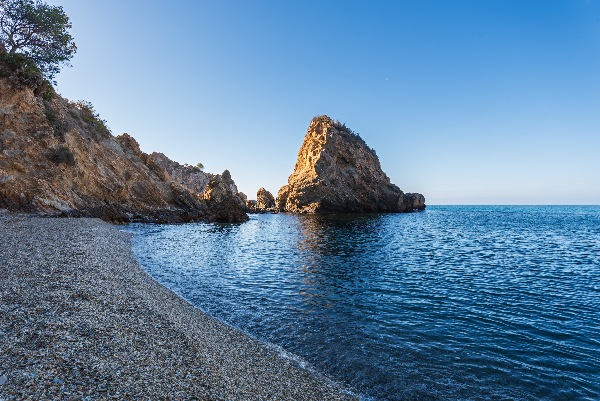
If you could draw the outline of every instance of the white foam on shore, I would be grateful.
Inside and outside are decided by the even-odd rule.
[[[309,372],[314,376],[330,385],[331,386],[338,389],[345,394],[358,397],[360,401],[374,401],[374,399],[358,393],[355,391],[348,388],[343,384],[336,381],[315,368],[312,364],[300,356],[286,350],[282,347],[278,345],[264,341],[259,340],[269,348],[278,353],[279,356],[283,359],[291,362],[295,365]]]

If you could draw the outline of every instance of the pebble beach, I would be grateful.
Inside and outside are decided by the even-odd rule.
[[[38,216],[0,212],[0,400],[268,400],[354,400],[359,399],[330,380],[300,366],[292,360],[281,356],[276,350],[204,313],[156,282],[140,268],[131,250],[131,234],[121,231],[119,227],[96,219],[46,218]]]

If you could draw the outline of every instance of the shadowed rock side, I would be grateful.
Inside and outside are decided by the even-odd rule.
[[[270,192],[265,189],[261,187],[257,192],[257,199],[248,201],[247,200],[246,204],[250,212],[255,213],[275,213],[277,212],[275,200],[274,196]]]
[[[280,188],[275,205],[279,211],[297,213],[353,213],[376,212],[408,212],[425,209],[425,197],[420,194],[405,193],[392,183],[382,170],[378,158],[373,149],[369,148],[359,136],[343,125],[326,116],[314,117],[311,122],[298,156],[294,171],[288,180],[288,184]]]
[[[275,207],[275,199],[273,195],[268,191],[265,189],[261,187],[257,192],[257,208],[261,210],[267,210],[271,209]]]
[[[191,167],[181,166],[160,154],[147,155],[141,151],[136,140],[126,134],[115,138],[89,109],[55,95],[49,100],[45,100],[43,94],[47,89],[43,80],[24,82],[7,73],[6,66],[0,65],[0,131],[0,207],[15,211],[36,212],[60,216],[89,216],[115,222],[144,221],[155,222],[182,222],[208,219],[221,214],[212,212],[219,203],[203,195],[203,190],[208,184],[211,176]],[[239,222],[248,219],[243,210],[237,206],[230,214],[230,221],[237,215]]]
[[[204,199],[207,205],[207,215],[211,221],[224,222],[243,222],[249,219],[245,212],[246,206],[235,185],[228,170],[224,170],[223,174],[211,177],[204,192]]]

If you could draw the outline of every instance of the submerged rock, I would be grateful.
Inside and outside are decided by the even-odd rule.
[[[425,209],[425,200],[422,194],[406,194],[393,184],[381,168],[378,157],[373,149],[369,148],[362,138],[342,124],[326,116],[314,117],[311,122],[298,156],[294,171],[288,180],[288,184],[280,188],[276,201],[276,206],[279,211],[297,213],[353,213],[376,212],[406,212]]]

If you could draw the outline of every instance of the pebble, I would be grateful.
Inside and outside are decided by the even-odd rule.
[[[302,368],[292,361],[284,359],[264,344],[205,314],[153,280],[139,266],[131,250],[131,235],[112,225],[96,219],[48,218],[20,214],[0,213],[0,313],[1,340],[0,365],[0,401],[61,399],[66,400],[134,399],[269,400],[358,400],[355,395],[327,378]]]

